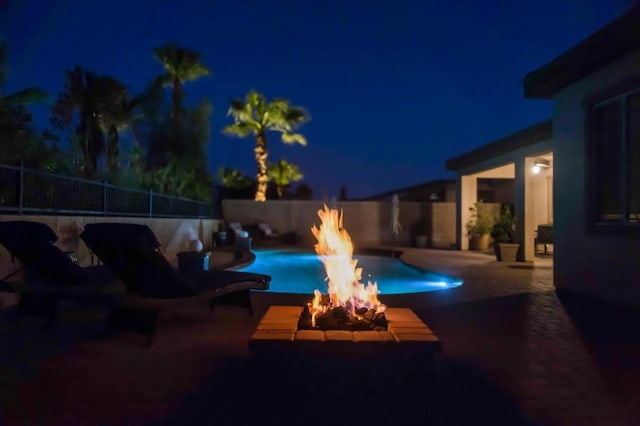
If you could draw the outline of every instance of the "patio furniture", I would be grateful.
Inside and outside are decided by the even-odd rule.
[[[257,226],[261,239],[269,241],[279,241],[280,237],[279,233],[273,230],[269,224],[265,222],[259,222]]]
[[[547,245],[553,245],[553,224],[545,224],[543,225],[538,225],[536,233],[536,236],[534,240],[534,250],[537,254],[537,248],[541,243],[544,247],[544,254],[547,254]]]
[[[125,223],[99,223],[87,225],[80,236],[87,245],[126,285],[126,292],[111,309],[110,328],[132,328],[147,335],[149,345],[153,340],[157,318],[162,310],[171,308],[200,303],[206,303],[212,308],[217,304],[227,304],[245,307],[253,314],[250,294],[252,290],[267,290],[271,277],[267,275],[223,270],[198,270],[191,268],[182,273],[171,265],[159,250],[160,245],[150,228],[145,225]]]
[[[230,237],[230,242],[235,242],[237,238],[242,237],[246,237],[247,232],[243,229],[242,225],[238,222],[229,222],[227,226],[229,230],[228,237]]]
[[[244,229],[242,225],[238,222],[229,222],[228,225],[230,232],[229,234],[232,236],[230,242],[234,243],[237,251],[250,251],[253,239],[247,230]]]
[[[54,325],[60,300],[68,300],[78,302],[104,303],[124,290],[119,287],[114,274],[104,266],[80,267],[69,255],[53,244],[59,239],[56,234],[47,224],[31,221],[0,221],[0,242],[10,254],[14,263],[16,258],[21,265],[12,272],[0,279],[0,288],[19,294],[18,312],[40,315],[48,319],[47,327]]]

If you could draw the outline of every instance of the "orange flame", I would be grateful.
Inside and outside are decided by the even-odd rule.
[[[327,274],[329,301],[329,307],[343,307],[355,315],[355,310],[362,307],[374,309],[378,312],[384,312],[385,305],[381,304],[377,297],[378,291],[377,283],[369,282],[365,285],[360,282],[362,274],[362,268],[357,267],[357,259],[352,259],[353,251],[353,245],[350,235],[343,226],[343,214],[336,209],[329,209],[325,204],[324,209],[318,211],[318,215],[321,220],[320,227],[312,226],[311,231],[318,242],[314,248],[325,268]],[[310,307],[312,315],[312,323],[315,324],[315,316],[328,308],[320,306],[321,294],[319,290],[314,290],[314,299]]]

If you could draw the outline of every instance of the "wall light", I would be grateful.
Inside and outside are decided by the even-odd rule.
[[[550,167],[550,163],[549,160],[543,159],[536,159],[533,166],[531,170],[534,174],[538,174],[543,169]]]

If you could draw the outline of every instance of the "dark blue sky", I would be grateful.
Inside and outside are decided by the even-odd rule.
[[[222,164],[254,175],[253,139],[228,139],[219,130],[231,121],[226,116],[229,98],[244,96],[252,87],[270,97],[284,97],[308,109],[313,120],[301,128],[310,143],[307,147],[283,145],[278,134],[269,135],[270,161],[285,159],[299,165],[316,198],[337,196],[343,183],[350,199],[437,179],[454,177],[444,166],[445,160],[551,116],[551,102],[524,99],[522,85],[525,74],[540,67],[622,13],[633,0],[385,0],[273,0],[129,1],[115,0],[0,0],[0,35],[10,42],[10,74],[5,93],[36,84],[50,93],[51,104],[64,86],[64,70],[77,66],[121,80],[134,95],[163,70],[152,54],[153,48],[172,41],[199,52],[213,76],[186,84],[187,101],[195,103],[206,97],[214,103],[208,161],[214,174]]]

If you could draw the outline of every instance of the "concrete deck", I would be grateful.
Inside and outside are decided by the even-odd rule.
[[[425,425],[465,425],[478,424],[509,425],[634,425],[640,417],[640,316],[636,311],[574,298],[558,297],[552,286],[552,261],[544,258],[527,267],[497,263],[491,254],[415,249],[405,249],[405,261],[464,279],[464,286],[438,292],[382,297],[386,305],[411,308],[443,341],[443,352],[434,359],[435,368],[429,374],[389,364],[365,372],[332,374],[341,370],[303,371],[284,365],[265,363],[248,353],[248,340],[269,305],[295,305],[309,301],[311,296],[254,293],[255,316],[250,317],[244,309],[221,307],[211,313],[205,306],[167,313],[160,318],[155,347],[146,349],[141,335],[118,334],[104,340],[95,339],[105,313],[99,308],[68,306],[55,330],[42,330],[43,320],[27,316],[11,320],[13,307],[0,308],[0,425],[130,425],[281,424],[303,425],[342,422]],[[225,262],[227,254],[214,253],[213,262]]]

